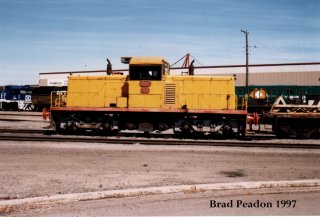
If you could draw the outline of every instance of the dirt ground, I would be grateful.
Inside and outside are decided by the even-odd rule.
[[[18,142],[0,141],[0,198],[20,198],[60,194],[116,189],[123,189],[140,187],[191,184],[232,182],[245,181],[286,180],[312,179],[320,177],[320,150],[267,149],[259,148],[197,147],[177,146],[173,147],[163,146],[117,145],[81,143],[26,142]]]

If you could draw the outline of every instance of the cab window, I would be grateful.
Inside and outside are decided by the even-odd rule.
[[[142,65],[144,66],[135,65],[131,65],[130,68],[129,77],[130,75],[130,80],[161,80],[162,76],[161,73],[162,73],[161,69],[162,69],[161,65],[154,65],[150,66]]]

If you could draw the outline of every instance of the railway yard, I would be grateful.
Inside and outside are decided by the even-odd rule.
[[[273,216],[320,215],[320,37],[320,4],[317,0],[251,1],[192,0],[184,1],[100,1],[70,1],[48,0],[40,1],[0,1],[1,16],[0,23],[0,75],[0,216],[20,217],[97,216]]]
[[[0,144],[0,213],[12,216],[66,216],[83,215],[87,216],[108,215],[200,215],[249,214],[319,214],[319,205],[320,175],[320,140],[312,140],[278,139],[271,134],[268,127],[257,133],[249,133],[246,140],[233,139],[225,140],[182,139],[150,134],[148,138],[133,134],[122,133],[116,136],[108,137],[100,135],[56,135],[49,127],[49,120],[43,121],[41,113],[33,112],[9,112],[1,111],[0,116],[1,139]],[[276,209],[236,209],[210,208],[210,200],[228,201],[239,199],[247,201],[259,201],[297,200],[296,208]]]

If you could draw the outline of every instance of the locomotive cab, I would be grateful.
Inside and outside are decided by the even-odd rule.
[[[160,57],[131,57],[129,63],[128,90],[128,108],[135,109],[140,112],[136,113],[135,117],[124,115],[122,116],[125,129],[138,129],[141,131],[148,132],[152,131],[156,129],[161,129],[165,130],[168,129],[167,124],[157,121],[152,118],[149,113],[143,112],[143,110],[152,108],[157,109],[163,107],[163,99],[164,85],[166,78],[169,74],[170,66],[168,62],[164,58]]]
[[[129,72],[128,85],[129,89],[128,106],[130,108],[158,108],[162,107],[163,103],[163,88],[166,77],[169,73],[170,68],[169,63],[160,57],[131,57],[129,64]]]

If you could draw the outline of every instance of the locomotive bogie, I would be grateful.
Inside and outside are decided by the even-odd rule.
[[[71,130],[73,131],[82,129],[85,130],[95,130],[99,131],[110,132],[117,129],[117,118],[112,114],[107,114],[100,112],[83,112],[80,111],[76,112],[68,112],[54,113],[56,112],[51,113],[51,119],[51,123],[56,129],[69,131]]]
[[[245,135],[245,121],[246,116],[238,116],[232,117],[217,115],[206,115],[204,116],[200,115],[198,116],[184,117],[184,119],[176,120],[174,130],[177,133],[186,133],[190,134],[195,133],[207,134],[207,135],[211,134],[213,136],[217,136],[217,135],[229,137],[234,136],[238,136],[240,137]]]

